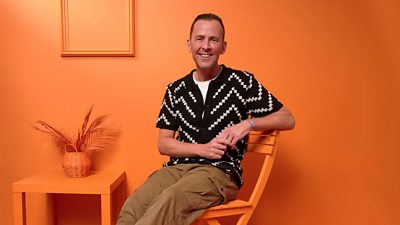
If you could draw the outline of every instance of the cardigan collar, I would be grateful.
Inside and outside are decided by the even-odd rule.
[[[211,83],[220,84],[226,83],[228,80],[228,76],[231,70],[231,69],[227,67],[223,64],[221,64],[222,68],[222,70],[221,72],[216,79],[211,81]],[[186,75],[183,79],[185,83],[187,89],[192,90],[198,87],[197,86],[194,82],[193,75],[193,74],[196,70],[194,68],[190,73]]]

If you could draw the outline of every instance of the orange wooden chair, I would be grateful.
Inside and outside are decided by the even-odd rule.
[[[261,154],[264,161],[261,168],[259,175],[253,190],[249,199],[245,200],[236,199],[225,204],[213,207],[209,209],[191,225],[197,224],[220,225],[217,218],[221,217],[239,215],[240,217],[236,225],[246,225],[255,209],[266,185],[273,163],[277,147],[277,141],[279,133],[278,131],[268,132],[260,132],[252,131],[249,135],[246,154],[252,153]]]

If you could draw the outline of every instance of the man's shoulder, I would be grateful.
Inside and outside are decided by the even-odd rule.
[[[233,79],[231,78],[236,78],[241,80],[242,81],[246,82],[246,83],[250,81],[250,83],[253,78],[254,80],[254,75],[250,72],[243,70],[236,69],[224,66],[225,75],[226,79],[231,80]]]
[[[171,82],[167,85],[167,88],[173,90],[174,92],[181,89],[186,89],[189,84],[190,86],[191,81],[190,80],[192,76],[190,72],[189,74],[185,75],[178,79]]]

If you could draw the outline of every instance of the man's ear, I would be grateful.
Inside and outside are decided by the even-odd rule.
[[[190,54],[191,51],[191,46],[190,39],[188,39],[186,44],[187,50]]]
[[[225,41],[224,40],[222,49],[221,54],[224,54],[226,50],[227,46],[227,42]]]

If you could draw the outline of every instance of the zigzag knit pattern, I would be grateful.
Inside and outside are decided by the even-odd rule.
[[[193,71],[179,80],[175,81],[168,85],[164,96],[156,126],[159,128],[173,130],[178,132],[177,140],[195,144],[203,144],[207,143],[220,134],[224,129],[240,122],[250,117],[258,117],[265,116],[280,109],[283,105],[262,85],[257,81],[253,75],[247,72],[239,71],[223,66],[221,74],[215,79],[211,81],[208,90],[205,105],[199,87],[194,83],[193,76]],[[234,148],[228,148],[223,157],[219,160],[211,160],[203,158],[171,158],[163,166],[169,166],[181,163],[201,163],[210,164],[224,170],[232,175],[236,180],[239,187],[242,185],[242,168],[240,164],[245,154],[245,140],[241,139]]]

